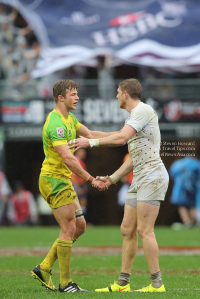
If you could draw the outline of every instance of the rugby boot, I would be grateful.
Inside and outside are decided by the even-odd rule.
[[[81,288],[75,283],[71,281],[72,282],[69,282],[67,286],[64,287],[60,286],[59,287],[59,292],[73,293],[78,292],[88,292],[90,291]]]
[[[51,276],[52,276],[51,270],[49,273],[44,271],[40,269],[40,265],[36,266],[31,272],[31,274],[34,278],[39,280],[42,284],[42,286],[44,286],[48,289],[53,290],[51,291],[56,291],[56,289],[54,285],[53,284]]]
[[[144,287],[141,289],[131,291],[134,292],[166,292],[166,290],[163,284],[160,288],[156,288],[152,287],[152,284],[148,285],[150,286]]]
[[[99,289],[95,289],[95,292],[130,292],[130,284],[124,285],[126,286],[121,286],[116,283],[118,282],[114,282],[114,284],[113,284],[108,287]]]

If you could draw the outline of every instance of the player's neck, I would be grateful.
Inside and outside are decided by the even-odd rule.
[[[127,100],[126,109],[130,114],[131,112],[141,101],[138,99],[135,100],[131,99],[128,101]]]
[[[55,110],[62,114],[65,118],[69,118],[68,117],[69,112],[65,106],[55,105],[57,106],[53,109]]]

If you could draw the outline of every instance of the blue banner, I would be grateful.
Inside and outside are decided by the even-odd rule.
[[[1,1],[2,2],[16,7],[33,29],[40,43],[42,50],[35,69],[32,73],[33,77],[40,77],[63,68],[78,64],[90,65],[95,62],[94,58],[99,55],[112,54],[114,65],[122,63],[150,66],[158,68],[179,70],[187,72],[199,70],[200,60],[200,1],[192,0],[179,1],[157,0],[72,0],[7,0]]]

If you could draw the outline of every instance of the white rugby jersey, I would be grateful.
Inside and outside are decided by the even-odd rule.
[[[129,125],[136,130],[136,134],[127,142],[130,148],[130,153],[132,157],[133,164],[134,174],[146,167],[153,165],[164,165],[160,157],[160,142],[161,140],[157,114],[152,108],[151,106],[141,102],[131,111],[129,118],[125,121],[125,125]]]

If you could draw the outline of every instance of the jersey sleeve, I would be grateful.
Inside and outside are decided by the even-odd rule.
[[[126,122],[126,123],[124,124],[129,125],[134,128],[137,132],[141,131],[146,125],[155,115],[154,116],[152,111],[152,113],[142,106],[143,107],[135,107],[138,109],[132,111],[131,116]]]
[[[70,114],[73,119],[76,130],[77,131],[82,125],[78,120],[75,115],[70,112]]]
[[[48,135],[53,146],[62,145],[68,144],[67,143],[67,132],[66,127],[59,115],[54,115],[50,120],[47,131],[48,131]]]
[[[76,132],[82,125],[79,121],[76,126]]]

